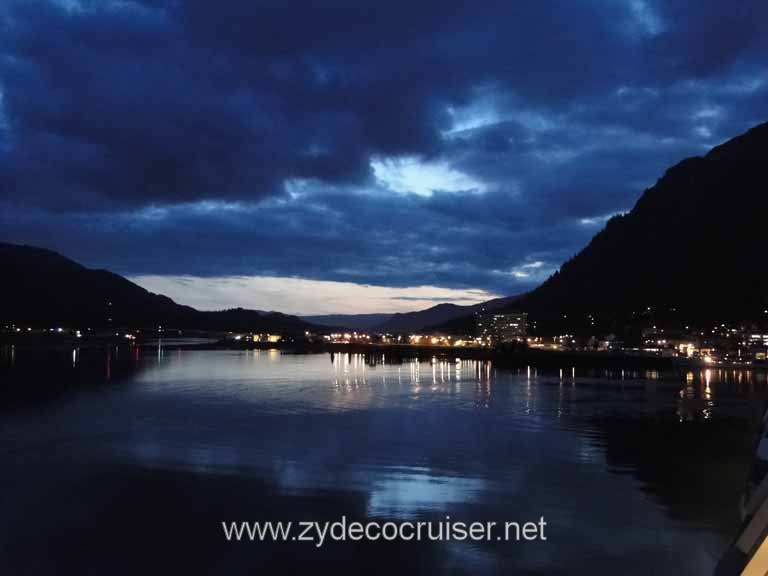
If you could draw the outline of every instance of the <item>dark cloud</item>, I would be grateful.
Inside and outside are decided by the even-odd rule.
[[[93,264],[132,274],[273,274],[402,286],[420,284],[484,288],[507,294],[531,286],[579,249],[610,214],[628,209],[666,167],[766,119],[768,108],[768,38],[760,27],[768,18],[768,5],[760,0],[739,3],[636,0],[553,2],[271,2],[135,1],[108,2],[23,0],[7,2],[0,10],[0,234],[3,239],[46,245]]]

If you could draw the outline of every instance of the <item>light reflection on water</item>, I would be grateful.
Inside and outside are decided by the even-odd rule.
[[[359,496],[363,501],[362,515],[378,518],[429,518],[434,516],[496,521],[536,519],[544,514],[552,528],[552,546],[501,549],[467,543],[452,543],[445,552],[461,569],[499,570],[503,565],[548,572],[576,565],[597,569],[619,559],[642,573],[696,574],[711,568],[738,524],[737,499],[749,466],[752,427],[766,403],[766,374],[710,369],[667,376],[654,371],[589,371],[567,366],[549,371],[531,366],[508,370],[487,361],[446,358],[391,360],[379,355],[292,355],[273,350],[235,351],[197,351],[127,348],[120,352],[69,351],[64,362],[73,375],[94,368],[83,380],[101,379],[105,386],[78,388],[50,401],[6,412],[0,422],[0,455],[23,462],[31,453],[44,469],[76,476],[88,470],[146,470],[213,479],[221,475],[267,482],[269,505],[297,514],[286,502],[320,492]],[[24,483],[27,468],[18,464],[3,482]],[[116,494],[125,489],[120,478],[105,473]],[[16,351],[10,374],[24,374]],[[706,491],[695,487],[701,478],[707,478]],[[86,495],[80,503],[85,511],[92,504]],[[202,488],[196,498],[214,498]],[[46,385],[38,373],[34,384]]]

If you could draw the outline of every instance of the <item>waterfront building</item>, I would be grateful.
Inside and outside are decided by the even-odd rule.
[[[527,313],[481,313],[476,316],[476,330],[477,336],[485,340],[489,340],[494,344],[510,342],[525,341],[527,326]]]

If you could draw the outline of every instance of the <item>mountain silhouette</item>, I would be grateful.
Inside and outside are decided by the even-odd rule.
[[[152,293],[122,277],[109,271],[89,269],[53,251],[29,246],[0,243],[0,267],[3,271],[3,280],[0,284],[0,319],[4,324],[15,323],[19,325],[89,327],[97,329],[113,326],[155,329],[159,327],[213,330],[246,330],[288,333],[302,333],[313,326],[295,317],[273,312],[239,309],[212,312],[202,311],[176,303],[168,297]]]
[[[515,307],[529,312],[531,320],[542,326],[588,325],[592,316],[595,323],[605,326],[620,325],[642,314],[670,315],[684,323],[755,320],[765,317],[768,306],[768,271],[765,266],[768,235],[768,124],[764,123],[713,149],[703,157],[688,158],[669,169],[655,185],[645,191],[630,212],[613,217],[588,245],[540,286],[515,302]]]
[[[499,298],[473,305],[459,305],[448,303],[442,303],[420,311],[394,314],[385,322],[375,327],[376,331],[392,333],[417,331],[440,324],[451,322],[456,319],[471,315],[482,310],[494,310],[509,306],[511,302],[515,301],[516,297]]]
[[[366,314],[333,314],[300,316],[303,320],[316,325],[347,330],[357,330],[361,331],[372,330],[386,321],[394,315],[391,313],[370,313]]]
[[[482,309],[491,310],[502,308],[511,304],[516,297],[504,297],[495,299],[474,305],[459,305],[451,303],[441,303],[426,309],[410,312],[361,314],[344,314],[313,316],[303,316],[302,319],[317,325],[355,330],[364,330],[382,333],[398,333],[419,331],[440,324],[447,323],[459,318],[467,317]]]

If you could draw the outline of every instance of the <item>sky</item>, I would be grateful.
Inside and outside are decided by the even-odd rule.
[[[107,268],[182,302],[206,309],[240,306],[304,314],[407,311],[442,302],[471,303],[530,290],[579,251],[612,214],[624,212],[671,166],[768,119],[768,2],[707,0],[433,1],[322,1],[3,0],[0,4],[0,240],[49,247],[88,266]]]

